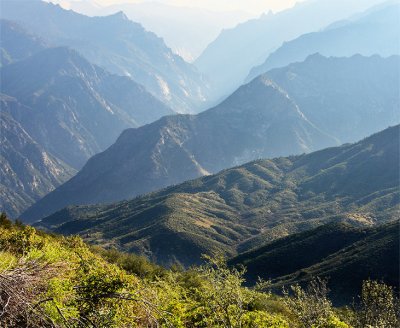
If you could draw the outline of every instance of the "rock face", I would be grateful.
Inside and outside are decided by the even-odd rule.
[[[255,77],[274,68],[283,67],[291,63],[303,61],[310,55],[315,53],[319,53],[325,56],[334,56],[338,57],[349,56],[356,54],[360,54],[366,56],[377,54],[385,57],[400,54],[399,40],[400,36],[400,22],[398,14],[400,10],[400,4],[392,3],[389,2],[359,15],[352,19],[335,23],[321,31],[306,34],[285,43],[275,51],[271,53],[263,64],[252,69],[247,79],[248,82]]]
[[[151,93],[176,111],[181,112],[194,112],[202,107],[207,97],[208,87],[204,80],[193,65],[187,63],[180,57],[176,55],[154,34],[145,30],[142,26],[129,20],[122,12],[107,17],[89,17],[70,11],[64,10],[59,6],[37,0],[31,1],[16,1],[4,0],[2,4],[2,9],[0,17],[19,22],[30,31],[41,37],[53,46],[68,46],[76,50],[92,63],[104,68],[113,73],[129,76],[142,85]]]
[[[307,152],[335,144],[335,140],[319,131],[303,114],[285,92],[269,80],[261,77],[239,89],[230,97],[218,106],[195,116],[181,115],[165,117],[153,123],[137,129],[129,129],[123,132],[114,145],[105,151],[91,158],[77,176],[35,205],[35,209],[24,217],[37,219],[67,205],[115,201],[128,198],[210,173],[254,159]]]
[[[12,217],[16,217],[36,201],[70,178],[84,165],[88,158],[110,146],[124,129],[139,126],[153,121],[164,115],[174,112],[130,78],[113,75],[96,66],[90,64],[75,51],[67,48],[49,48],[38,52],[27,58],[5,66],[1,68],[2,83],[0,96],[1,104],[2,143],[1,164],[2,175],[0,199],[4,210]],[[15,50],[8,52],[18,54]]]
[[[1,19],[0,20],[0,31],[1,35],[0,42],[0,67],[25,58],[46,48],[45,42],[38,37],[33,35],[29,33],[17,23]]]
[[[258,247],[276,239],[297,232],[305,231],[329,222],[346,222],[354,226],[369,226],[397,219],[400,203],[400,193],[398,188],[399,172],[400,126],[398,125],[371,136],[357,143],[330,148],[304,155],[279,158],[271,160],[260,160],[191,181],[127,201],[106,205],[72,206],[59,211],[37,223],[39,227],[65,234],[79,234],[91,242],[115,247],[128,251],[144,254],[156,261],[167,265],[177,261],[185,265],[201,263],[201,254],[224,250],[227,255],[234,255]],[[34,218],[37,210],[44,210],[37,205],[47,205],[58,200],[56,191],[40,201],[24,214],[24,219]],[[343,246],[350,245],[357,237],[350,240],[331,244],[324,254],[334,253]],[[309,267],[320,260],[317,251],[324,252],[320,247],[312,254],[304,255],[307,259],[302,263]],[[291,269],[276,271],[274,277],[296,271],[300,268],[294,263],[286,263]],[[63,189],[73,184],[66,183],[59,190]]]
[[[369,57],[364,57],[360,55],[355,55],[349,58],[328,58],[315,54],[308,57],[304,62],[291,64],[286,67],[269,71],[266,76],[274,81],[288,92],[289,96],[297,103],[306,117],[323,131],[339,139],[341,143],[354,142],[371,134],[382,130],[388,126],[398,124],[400,120],[399,110],[400,106],[400,56],[393,56],[386,58],[382,58],[376,55]]]
[[[89,157],[105,149],[114,142],[120,133],[126,128],[138,126],[148,123],[172,112],[168,107],[148,93],[145,89],[128,78],[113,75],[96,66],[92,65],[79,55],[76,51],[62,48],[49,48],[26,59],[6,66],[1,69],[2,82],[1,92],[17,100],[22,106],[4,108],[29,134],[32,138],[46,150],[69,165],[76,169],[80,169]]]
[[[2,110],[0,114],[0,126],[1,132],[0,136],[1,146],[0,161],[1,159],[0,172],[1,177],[0,188],[0,211],[5,211],[10,217],[15,218],[24,210],[36,201],[73,176],[76,171],[61,161],[45,151],[24,129],[5,109],[15,109],[24,107],[13,99],[6,97],[3,94],[0,98]]]

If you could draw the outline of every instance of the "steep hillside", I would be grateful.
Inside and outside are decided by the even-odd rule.
[[[77,233],[89,241],[147,255],[160,263],[170,264],[176,260],[186,265],[200,262],[200,254],[223,250],[230,255],[262,245],[269,241],[332,221],[347,221],[357,225],[369,225],[395,219],[398,213],[400,199],[398,187],[399,175],[399,125],[374,135],[357,143],[323,150],[306,155],[253,162],[209,176],[194,180],[131,200],[108,205],[68,207],[38,222],[38,226],[65,234]],[[37,204],[24,214],[25,219],[35,212]]]
[[[269,80],[261,77],[239,89],[231,96],[218,106],[196,116],[182,115],[167,117],[143,127],[124,131],[115,144],[104,152],[91,158],[78,175],[36,204],[27,215],[30,219],[38,219],[66,206],[74,204],[89,204],[121,200],[211,173],[258,158],[279,156],[307,152],[335,144],[335,140],[319,131],[315,126],[311,124],[287,94]]]
[[[70,11],[62,9],[60,6],[38,0],[26,1],[16,1],[4,0],[2,4],[0,17],[19,22],[30,31],[43,38],[54,46],[68,46],[76,50],[91,62],[117,74],[130,76],[137,82],[141,84],[150,92],[178,112],[195,112],[197,108],[201,107],[207,96],[207,87],[202,77],[197,71],[195,67],[187,63],[180,57],[176,55],[154,34],[145,30],[141,25],[131,21],[121,12],[105,17],[89,17]]]
[[[76,172],[67,165],[47,152],[29,136],[22,126],[3,110],[7,105],[7,100],[2,94],[0,98],[2,110],[0,114],[0,142],[1,146],[0,157],[0,201],[0,212],[6,212],[11,217],[16,218],[20,213],[42,197],[73,176]]]
[[[164,115],[172,113],[163,103],[152,96],[145,89],[128,78],[113,75],[96,66],[89,63],[75,51],[67,48],[49,48],[26,59],[4,67],[0,70],[2,78],[1,92],[13,98],[25,106],[13,106],[13,101],[7,103],[2,110],[8,112],[28,132],[30,136],[46,150],[76,169],[80,169],[89,157],[105,149],[112,144],[124,129],[141,125],[155,120]]]
[[[29,33],[23,28],[14,22],[9,21],[0,19],[0,32],[1,36],[0,41],[0,67],[11,63],[28,57],[33,54],[45,49],[46,45],[44,41],[37,37]]]
[[[356,227],[347,222],[340,222],[336,223],[329,223],[316,228],[295,234],[290,235],[268,243],[263,246],[247,252],[243,253],[229,261],[230,265],[237,265],[241,264],[246,266],[247,270],[246,274],[249,280],[255,282],[259,276],[266,279],[278,279],[278,277],[287,275],[320,262],[332,254],[337,252],[342,249],[369,236],[370,229],[363,227]]]
[[[361,54],[367,56],[378,54],[382,56],[400,55],[399,41],[400,35],[400,22],[398,14],[400,10],[400,4],[398,3],[384,4],[346,21],[341,21],[331,25],[324,30],[303,35],[293,40],[286,42],[280,47],[268,56],[265,62],[261,65],[252,69],[247,79],[248,80],[268,71],[273,68],[282,67],[294,62],[302,61],[308,56],[317,52],[325,56],[351,56],[355,54]]]
[[[400,56],[392,56],[386,59],[378,56],[366,57],[356,55],[349,58],[327,58],[317,54],[308,57],[304,62],[291,64],[283,68],[271,70],[265,75],[287,91],[289,95],[298,105],[307,118],[322,130],[336,137],[342,142],[353,142],[373,133],[380,131],[388,126],[398,124],[400,120],[399,112],[400,104],[400,96],[399,92],[400,86]]]
[[[209,77],[212,84],[211,98],[214,102],[233,92],[245,79],[253,67],[262,63],[269,54],[286,42],[307,33],[317,31],[329,24],[341,19],[344,19],[353,14],[364,10],[381,0],[366,0],[362,1],[356,0],[312,0],[299,3],[292,8],[274,14],[270,12],[256,19],[240,24],[234,28],[223,30],[217,38],[204,51],[195,62],[196,66]]]
[[[355,228],[345,224],[330,224],[308,231],[286,237],[249,252],[240,255],[229,262],[233,265],[244,264],[248,270],[246,274],[248,281],[256,282],[259,277],[266,279],[272,279],[274,287],[279,291],[283,285],[287,286],[296,283],[306,283],[316,276],[328,278],[331,291],[331,297],[337,302],[342,304],[351,302],[354,296],[361,287],[362,281],[368,278],[383,281],[393,286],[399,285],[399,220],[391,223],[373,228]]]

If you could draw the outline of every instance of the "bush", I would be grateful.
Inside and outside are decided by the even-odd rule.
[[[299,284],[291,286],[291,296],[288,291],[284,290],[284,296],[285,294],[284,302],[297,320],[300,327],[308,328],[313,327],[317,328],[324,327],[328,327],[329,322],[333,314],[332,305],[330,301],[327,297],[328,292],[327,281],[319,278],[314,278],[304,290]]]
[[[355,306],[356,319],[353,325],[357,327],[394,328],[399,327],[400,323],[399,313],[400,307],[399,299],[395,295],[393,288],[381,282],[369,280],[363,282],[361,295],[359,304]]]

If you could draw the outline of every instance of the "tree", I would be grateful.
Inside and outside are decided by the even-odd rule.
[[[0,215],[0,226],[2,226],[4,228],[9,228],[13,225],[12,224],[11,220],[9,220],[6,214],[7,213],[2,212]]]

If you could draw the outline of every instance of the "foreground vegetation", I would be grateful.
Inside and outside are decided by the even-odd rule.
[[[207,258],[207,264],[187,270],[174,267],[168,270],[153,264],[141,257],[87,246],[78,236],[64,237],[45,234],[29,226],[10,222],[3,213],[0,218],[0,327],[7,327],[298,327],[342,328],[351,327],[397,327],[399,323],[398,301],[392,288],[376,281],[364,281],[361,299],[352,308],[334,309],[327,295],[326,281],[316,278],[305,288],[295,285],[284,291],[282,298],[268,292],[269,283],[261,281],[253,288],[243,287],[245,269],[230,269],[221,257]]]

